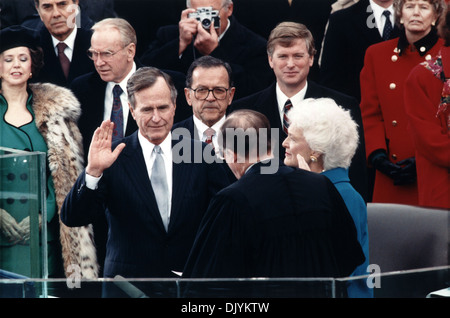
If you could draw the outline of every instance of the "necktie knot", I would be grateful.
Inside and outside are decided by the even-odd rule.
[[[61,42],[57,44],[58,53],[61,54],[65,52],[63,51],[67,48],[67,44],[63,43],[65,42]]]
[[[204,141],[208,144],[211,144],[212,142],[212,138],[215,134],[216,133],[214,129],[210,128],[209,128],[205,130],[204,135],[206,136],[206,140]]]
[[[120,85],[115,85],[113,89],[113,94],[114,98],[116,98],[120,97],[120,96],[123,92],[122,87],[121,89]]]
[[[155,145],[153,150],[156,154],[160,154],[162,153],[161,148],[159,145]]]
[[[388,10],[384,10],[383,13],[383,15],[387,18],[385,19],[389,19],[391,14],[392,13]]]
[[[284,106],[285,112],[289,111],[292,107],[292,104],[290,100],[288,99],[285,104]]]

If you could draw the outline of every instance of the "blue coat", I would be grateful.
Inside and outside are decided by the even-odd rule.
[[[329,178],[339,192],[345,203],[352,217],[356,227],[357,235],[358,240],[362,248],[365,258],[365,262],[358,266],[352,274],[351,276],[357,276],[368,275],[367,268],[369,264],[369,241],[367,217],[367,207],[362,197],[353,187],[348,176],[348,170],[341,168],[336,168],[323,172],[322,174]],[[373,297],[373,290],[368,288],[365,278],[361,280],[353,281],[348,288],[348,296],[362,298]]]

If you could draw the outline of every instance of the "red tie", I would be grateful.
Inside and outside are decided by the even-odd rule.
[[[60,42],[57,46],[58,51],[58,55],[62,68],[63,71],[66,78],[67,79],[68,77],[70,65],[70,62],[68,58],[65,54],[64,51],[67,46],[64,42]]]
[[[290,100],[288,99],[285,104],[284,106],[283,115],[283,129],[286,134],[288,134],[289,120],[287,115],[288,111],[292,108],[292,104]]]
[[[212,142],[212,138],[215,133],[215,130],[211,128],[207,128],[209,129],[206,129],[204,133],[206,136],[207,137],[205,141],[207,144],[211,144]]]

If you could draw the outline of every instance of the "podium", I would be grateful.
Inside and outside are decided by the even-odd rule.
[[[14,228],[17,234],[7,235],[3,229],[0,232],[0,269],[8,278],[13,279],[21,278],[44,279],[48,278],[47,243],[47,235],[46,178],[46,154],[41,152],[32,152],[0,147],[0,210],[0,227],[9,229]],[[0,294],[6,291],[0,288]],[[24,225],[29,221],[29,227]]]

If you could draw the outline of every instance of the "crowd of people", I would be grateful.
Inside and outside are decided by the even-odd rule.
[[[412,0],[256,1],[257,11],[273,13],[271,21],[254,21],[258,14],[244,14],[249,2],[234,0],[183,0],[176,20],[162,22],[141,45],[139,22],[122,17],[117,1],[49,0],[0,1],[0,147],[47,153],[47,221],[49,277],[67,277],[75,264],[84,278],[113,277],[258,277],[339,277],[368,275],[369,255],[367,202],[396,203],[450,209],[450,91],[449,78],[450,17],[445,0]],[[29,222],[25,221],[23,202],[0,198],[0,268],[27,276],[29,264],[26,243]],[[358,281],[348,285],[349,297],[373,297],[373,291]],[[22,173],[16,165],[0,182],[13,191]],[[105,288],[104,296],[117,296],[117,290]],[[213,11],[200,11],[207,6]]]

